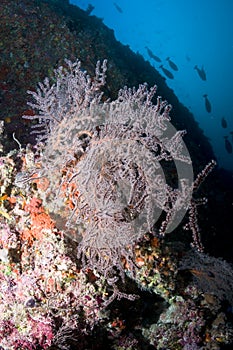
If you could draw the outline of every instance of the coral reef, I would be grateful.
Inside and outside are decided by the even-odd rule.
[[[232,265],[223,260],[204,253],[200,234],[216,254],[232,259],[232,246],[227,243],[232,230],[232,216],[228,217],[227,208],[232,209],[231,176],[217,169],[201,189],[203,198],[208,193],[209,200],[203,215],[199,215],[201,233],[198,227],[196,217],[198,205],[206,202],[196,198],[196,191],[214,164],[210,163],[196,179],[179,186],[177,164],[169,160],[172,151],[187,157],[187,153],[176,149],[182,142],[183,131],[167,135],[165,130],[170,117],[177,128],[186,129],[185,142],[190,152],[195,174],[214,156],[210,146],[188,109],[182,106],[156,70],[138,54],[116,41],[113,32],[94,16],[90,16],[90,6],[86,12],[68,4],[68,0],[1,0],[0,35],[1,64],[0,71],[0,97],[2,106],[0,113],[0,349],[5,350],[85,350],[149,350],[162,349],[181,350],[208,349],[212,350],[231,349],[233,344]],[[101,155],[95,150],[107,145],[109,132],[126,146],[126,140],[152,150],[157,167],[154,172],[162,168],[166,176],[157,177],[158,182],[149,187],[145,181],[150,178],[151,156],[147,161],[134,151],[130,153],[135,162],[115,165],[119,158],[115,142],[111,148],[111,166],[106,160],[110,155],[104,151]],[[26,90],[31,89],[36,98],[35,85],[45,77],[51,78],[40,85],[46,95],[48,113],[53,106],[50,122],[42,112],[40,128],[35,127],[36,106],[26,106]],[[164,212],[152,229],[147,191],[158,189],[165,187],[168,201],[163,202],[163,194],[158,190],[158,213]],[[173,233],[163,235],[175,217],[169,213],[183,213],[189,212],[187,228],[193,230],[194,247],[190,250],[191,235],[182,230],[183,220]],[[54,66],[64,64],[64,58],[71,60],[80,57],[82,65],[92,76],[87,75],[77,62],[65,64],[54,78]],[[133,225],[143,212],[146,233],[137,232]],[[149,89],[156,83],[159,87],[159,93],[173,105],[173,109],[163,101],[152,98],[156,88]],[[102,187],[110,195],[105,198],[101,196],[92,203],[92,192],[86,193],[90,187],[96,196]],[[112,241],[109,251],[109,240],[103,239],[111,228],[120,240]],[[107,58],[109,68],[105,86],[106,64],[99,65],[95,76],[96,61]],[[76,81],[82,80],[85,91],[75,84],[73,68],[77,69]],[[35,145],[35,136],[45,136],[42,144]],[[119,88],[126,86],[141,86],[137,89],[123,89],[118,97]],[[149,109],[151,117],[155,117],[156,123],[152,125],[145,112]],[[74,127],[64,117],[67,113],[74,123],[84,121]],[[77,95],[75,109],[70,94],[72,89]],[[68,81],[74,85],[65,85],[65,68],[70,75]],[[28,134],[31,124],[40,133]],[[171,136],[176,135],[172,143],[177,146],[170,149]],[[86,177],[91,165],[93,177]],[[174,206],[179,198],[181,211]],[[84,110],[80,121],[80,103]],[[60,101],[59,105],[53,104],[54,97]],[[55,114],[58,118],[58,123],[52,121]],[[183,161],[183,165],[190,170],[190,165]],[[99,246],[96,234],[102,239]],[[142,166],[134,165],[139,159]],[[179,179],[187,179],[185,173]],[[24,114],[30,118],[20,118]]]
[[[145,84],[136,89],[122,89],[115,101],[104,100],[100,89],[105,81],[106,65],[97,64],[95,77],[91,78],[81,70],[80,64],[67,61],[65,66],[55,71],[56,78],[51,85],[47,79],[33,95],[36,101],[30,106],[38,110],[26,118],[39,119],[39,124],[34,124],[33,131],[38,131],[38,145],[23,147],[17,142],[18,148],[0,157],[1,188],[0,203],[0,347],[6,350],[48,349],[52,350],[85,349],[139,350],[160,349],[219,349],[233,343],[232,300],[229,285],[232,278],[232,265],[203,253],[196,218],[196,205],[204,202],[192,199],[192,190],[196,191],[214,164],[210,163],[194,181],[188,182],[177,164],[181,163],[190,170],[190,160],[185,150],[180,132],[166,133],[170,126],[169,112],[170,106],[158,98],[155,105],[152,101],[156,88],[148,89]],[[193,230],[194,246],[192,252],[185,241],[180,242],[181,223],[187,210],[189,214],[188,228]],[[147,158],[143,158],[140,148],[147,149]],[[150,215],[154,208],[158,208],[159,216]],[[128,148],[133,145],[137,155]],[[171,227],[175,230],[175,235],[169,232]],[[216,280],[219,288],[212,288]],[[161,167],[167,177],[161,176]],[[153,202],[152,210],[148,198]],[[220,275],[224,266],[224,277]]]
[[[117,96],[119,89],[126,85],[132,87],[147,82],[149,87],[158,84],[159,88],[159,94],[173,105],[171,113],[173,124],[177,129],[187,130],[184,140],[190,152],[195,174],[202,170],[209,159],[214,159],[214,155],[208,140],[188,109],[180,103],[172,90],[166,85],[166,81],[140,54],[132,52],[128,46],[123,45],[115,39],[113,31],[105,26],[102,20],[90,14],[89,10],[85,11],[64,1],[46,0],[22,0],[18,2],[14,1],[2,0],[0,4],[1,15],[0,20],[0,48],[1,54],[0,81],[0,98],[1,102],[0,119],[5,121],[4,151],[8,152],[17,146],[16,142],[12,136],[13,132],[24,148],[28,142],[33,143],[35,138],[29,133],[30,121],[21,118],[22,114],[33,115],[33,109],[27,106],[25,97],[27,89],[34,89],[37,82],[42,80],[45,76],[51,77],[55,66],[63,64],[65,58],[72,60],[79,56],[83,67],[92,75],[94,74],[96,61],[107,58],[110,69],[108,72],[107,83],[104,89],[105,94],[114,100]],[[211,175],[211,179],[201,187],[203,197],[208,195],[208,205],[203,208],[201,217],[200,217],[204,243],[212,255],[221,256],[231,262],[233,254],[232,245],[226,243],[231,235],[231,216],[233,187],[232,186],[232,175],[217,167]],[[155,37],[155,42],[160,39]]]
[[[47,349],[54,341],[57,330],[65,324],[74,324],[84,317],[88,318],[88,325],[94,324],[99,317],[99,307],[105,297],[104,280],[91,281],[91,274],[85,275],[67,254],[63,234],[56,229],[53,221],[41,205],[41,200],[36,196],[36,192],[29,188],[20,189],[4,181],[3,185],[7,186],[9,195],[2,196],[1,207],[0,235],[1,284],[0,329],[1,327],[0,343],[3,348],[10,349],[37,349],[38,345],[42,349]],[[11,165],[16,176],[16,166],[13,158],[7,156],[1,158],[2,163],[1,168],[2,174],[10,174],[9,170]]]

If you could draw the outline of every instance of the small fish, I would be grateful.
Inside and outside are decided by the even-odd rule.
[[[205,107],[207,112],[210,113],[211,113],[211,108],[212,110],[210,102],[207,96],[209,95],[205,94],[203,96],[205,99]]]
[[[228,153],[231,154],[233,149],[232,146],[231,142],[228,140],[228,136],[224,136],[225,142],[225,148]]]
[[[115,7],[119,13],[123,13],[123,11],[119,6],[119,5],[114,2],[115,3],[113,3]]]
[[[197,70],[198,74],[203,81],[206,81],[206,74],[204,69],[202,65],[202,68],[201,69],[197,67],[199,66],[195,65],[194,69]]]
[[[233,140],[233,131],[230,132],[230,133],[232,137],[232,142]]]
[[[227,123],[225,118],[223,117],[222,116],[221,123],[221,124],[223,128],[227,128]]]
[[[146,47],[149,56],[153,59],[158,62],[162,62],[160,58],[158,56],[154,55],[152,51],[146,46],[145,49]]]
[[[174,77],[172,73],[170,71],[163,67],[163,65],[162,65],[158,68],[161,68],[163,72],[168,78],[173,79],[174,79]]]
[[[178,67],[177,66],[174,62],[170,60],[170,57],[167,57],[166,59],[168,62],[170,66],[174,71],[178,71]]]
[[[86,10],[87,15],[90,15],[92,11],[93,11],[95,7],[91,4],[88,4],[88,6]]]

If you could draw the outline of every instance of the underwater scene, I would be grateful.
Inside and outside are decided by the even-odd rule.
[[[231,84],[233,77],[233,3],[229,0],[218,1],[120,0],[0,0],[0,283],[0,350],[229,350],[233,348],[233,247],[232,243],[233,185],[233,113]]]
[[[219,164],[225,168],[233,170],[233,156],[232,152],[233,138],[233,122],[232,89],[233,71],[232,67],[233,53],[233,25],[232,20],[233,4],[231,0],[217,1],[213,3],[208,0],[187,1],[183,0],[172,1],[158,0],[149,0],[145,1],[133,0],[113,2],[107,1],[91,0],[88,5],[92,7],[92,14],[102,18],[104,23],[114,31],[117,40],[131,48],[134,52],[138,52],[156,68],[166,80],[168,86],[172,88],[179,99],[192,113],[212,145]],[[87,10],[87,2],[80,0],[71,0],[71,3]]]

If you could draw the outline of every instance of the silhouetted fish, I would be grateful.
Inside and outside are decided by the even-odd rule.
[[[86,11],[87,15],[90,15],[92,11],[93,11],[95,7],[91,4],[88,4],[87,10]]]
[[[194,69],[197,70],[198,74],[202,80],[206,81],[206,74],[204,70],[203,65],[201,69],[197,67],[199,66],[195,65]]]
[[[205,99],[205,107],[207,112],[210,113],[211,113],[211,105],[209,100],[207,96],[209,95],[205,94],[203,96]]]
[[[230,133],[232,137],[232,142],[233,140],[233,131],[230,132]]]
[[[161,68],[163,72],[168,78],[173,79],[174,79],[174,77],[172,73],[170,71],[163,67],[163,65],[162,65],[158,68]]]
[[[230,141],[228,140],[228,136],[224,136],[225,142],[225,148],[227,152],[231,154],[233,149],[232,150],[232,145]]]
[[[178,71],[178,67],[177,66],[174,62],[170,60],[170,57],[167,57],[166,59],[168,62],[170,66],[174,71]]]
[[[123,11],[119,6],[119,4],[118,6],[115,2],[113,3],[118,12],[123,13]]]
[[[154,55],[152,51],[146,46],[145,49],[146,47],[149,56],[153,59],[158,62],[162,62],[160,58],[158,56]]]
[[[222,117],[221,122],[221,124],[223,128],[227,128],[227,123],[224,117]]]

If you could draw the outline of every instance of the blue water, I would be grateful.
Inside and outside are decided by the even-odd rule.
[[[218,160],[219,165],[227,169],[233,170],[233,153],[227,153],[224,136],[227,136],[233,147],[233,135],[229,133],[233,130],[233,16],[233,0],[214,1],[210,0],[197,0],[193,1],[181,0],[118,0],[114,3],[110,0],[70,0],[70,3],[75,4],[86,10],[89,3],[93,5],[94,9],[91,14],[103,18],[103,22],[110,28],[114,30],[116,39],[122,43],[129,45],[132,50],[141,54],[165,77],[169,87],[173,89],[180,101],[189,108],[212,145]],[[167,78],[159,67],[162,64],[150,58],[145,46],[149,47],[155,55],[161,59],[164,67],[172,72],[174,79]],[[206,74],[207,80],[203,82],[194,68],[196,64],[200,69],[203,65]],[[203,94],[207,94],[211,105],[211,113],[207,112]],[[179,71],[174,71],[168,64],[167,56],[178,66]],[[227,128],[223,128],[221,124],[222,116],[227,121]]]

